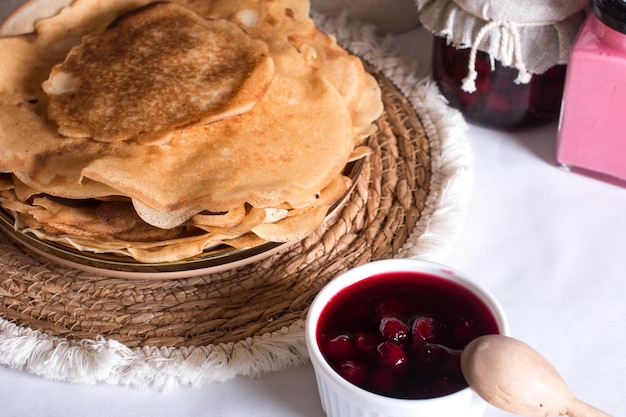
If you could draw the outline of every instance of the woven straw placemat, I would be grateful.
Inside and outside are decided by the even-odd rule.
[[[234,270],[191,278],[160,280],[133,280],[101,277],[52,263],[12,243],[7,237],[0,234],[0,363],[52,379],[84,383],[104,382],[162,389],[229,379],[236,375],[253,375],[298,365],[307,360],[302,327],[309,304],[322,286],[338,274],[365,262],[399,256],[433,258],[454,238],[462,219],[470,171],[469,152],[464,135],[464,121],[444,105],[433,86],[414,77],[410,62],[394,54],[388,43],[374,36],[373,29],[340,19],[317,17],[318,24],[337,35],[342,43],[367,60],[382,89],[385,111],[378,122],[379,132],[369,140],[373,153],[368,157],[355,188],[343,206],[316,233],[282,253]]]

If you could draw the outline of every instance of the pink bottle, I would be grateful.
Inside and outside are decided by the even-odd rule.
[[[626,0],[592,0],[590,13],[573,47],[568,67],[557,144],[557,161],[562,165],[582,168],[626,180]]]

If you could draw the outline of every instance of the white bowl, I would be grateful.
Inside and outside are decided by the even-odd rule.
[[[358,387],[349,382],[337,373],[325,359],[318,345],[317,336],[318,321],[328,302],[338,293],[345,288],[375,275],[406,271],[423,273],[456,283],[473,293],[489,308],[498,325],[501,334],[509,335],[508,321],[502,308],[496,299],[484,288],[453,268],[425,261],[408,259],[390,259],[370,263],[354,268],[337,277],[327,284],[314,299],[307,316],[305,334],[309,355],[314,368],[322,406],[328,417],[481,417],[484,413],[487,404],[469,387],[451,394],[435,398],[421,399],[398,399],[377,394]]]

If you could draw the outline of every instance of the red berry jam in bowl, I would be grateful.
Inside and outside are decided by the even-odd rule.
[[[461,351],[470,341],[481,335],[499,333],[498,323],[488,307],[474,294],[455,282],[444,280],[432,275],[409,271],[379,274],[342,290],[331,299],[322,313],[318,325],[318,343],[323,356],[339,374],[351,382],[369,391],[398,398],[416,399],[443,396],[467,387],[459,365]],[[384,372],[385,376],[377,378],[379,372]]]
[[[429,415],[445,416],[450,415],[481,416],[485,404],[468,387],[460,369],[460,356],[464,347],[473,339],[486,334],[508,334],[508,324],[500,306],[488,292],[450,268],[424,261],[395,259],[374,262],[353,269],[331,281],[315,299],[308,314],[306,328],[307,347],[315,370],[323,406],[329,417],[343,415],[369,415],[390,416],[407,414],[417,417]],[[378,406],[381,410],[379,415],[373,412]]]

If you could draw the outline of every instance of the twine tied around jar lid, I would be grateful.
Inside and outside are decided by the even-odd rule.
[[[526,1],[512,0],[416,0],[420,20],[424,27],[437,36],[443,37],[450,43],[459,48],[471,48],[467,74],[462,87],[468,93],[476,90],[475,82],[477,75],[475,67],[476,55],[479,49],[489,54],[491,58],[500,61],[502,65],[516,68],[519,72],[516,83],[529,83],[532,74],[541,74],[556,65],[567,63],[571,47],[585,16],[586,0],[530,0]]]

